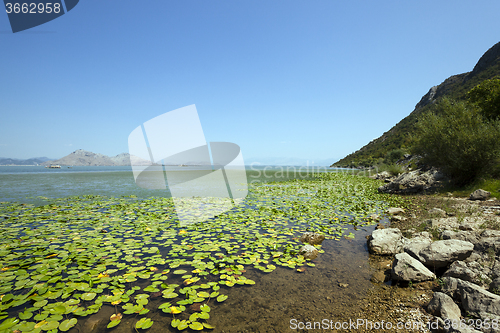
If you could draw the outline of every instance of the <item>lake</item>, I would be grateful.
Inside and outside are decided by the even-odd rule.
[[[354,306],[364,298],[371,285],[365,236],[373,231],[373,222],[368,216],[387,208],[389,197],[376,193],[377,181],[340,172],[297,173],[298,169],[273,168],[248,170],[249,194],[243,203],[205,222],[181,225],[173,209],[173,202],[164,191],[137,188],[129,167],[74,167],[70,169],[47,169],[39,167],[1,167],[0,172],[1,198],[0,217],[3,221],[0,237],[0,293],[3,297],[0,310],[0,329],[30,331],[109,332],[111,326],[114,332],[177,332],[182,329],[221,332],[288,332],[292,321],[346,320]],[[328,237],[317,249],[321,252],[311,261],[298,254],[302,246],[298,238],[306,231],[320,232]]]

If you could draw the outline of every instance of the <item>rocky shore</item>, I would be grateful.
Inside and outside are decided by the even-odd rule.
[[[489,193],[478,189],[468,198],[426,198],[425,211],[406,211],[400,208],[391,208],[386,213],[391,222],[389,226],[379,224],[368,239],[368,247],[375,270],[371,280],[378,285],[389,285],[408,290],[417,289],[422,291],[425,296],[410,312],[420,314],[414,320],[434,323],[434,327],[427,327],[433,332],[493,332],[500,329],[500,202],[489,198]],[[434,184],[443,178],[432,170],[429,175],[424,175],[417,186],[421,189]],[[388,184],[407,179],[422,176],[416,172],[415,175],[392,178]],[[407,186],[392,187],[392,189],[407,189],[419,181],[406,182]],[[436,206],[431,208],[433,200]]]

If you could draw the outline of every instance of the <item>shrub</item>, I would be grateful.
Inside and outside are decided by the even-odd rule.
[[[385,164],[392,164],[403,158],[405,153],[402,149],[394,149],[386,153],[386,155],[384,161]]]
[[[495,78],[488,80],[484,81],[480,84],[468,92],[467,96],[472,103],[478,106],[481,110],[482,115],[490,119],[500,119],[500,78]]]
[[[458,185],[463,185],[474,180],[491,166],[500,153],[500,122],[496,120],[487,120],[480,116],[478,107],[466,102],[458,102],[443,98],[436,106],[433,112],[424,113],[417,123],[417,135],[412,149],[415,154],[423,155],[423,163],[440,168]]]

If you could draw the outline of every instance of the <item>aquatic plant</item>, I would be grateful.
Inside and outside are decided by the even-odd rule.
[[[314,267],[314,263],[297,254],[301,245],[297,239],[303,231],[318,231],[333,239],[341,239],[348,224],[361,226],[373,223],[368,215],[385,210],[391,197],[376,193],[377,182],[370,179],[338,173],[316,174],[313,179],[271,183],[254,184],[244,204],[202,223],[181,226],[176,216],[171,200],[164,198],[141,199],[130,197],[114,198],[91,195],[57,199],[44,206],[0,202],[0,219],[2,226],[0,233],[0,332],[45,332],[69,331],[82,318],[97,313],[105,303],[116,308],[106,327],[116,327],[125,317],[136,318],[134,324],[135,330],[146,330],[154,325],[151,314],[160,311],[172,317],[170,325],[179,330],[187,328],[198,330],[215,328],[210,323],[210,308],[227,299],[221,288],[249,288],[257,282],[244,275],[251,269],[269,273],[280,267],[304,272],[306,265]]]

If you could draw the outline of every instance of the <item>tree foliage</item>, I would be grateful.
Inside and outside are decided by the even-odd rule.
[[[462,185],[474,180],[491,166],[500,153],[500,120],[486,119],[479,115],[480,110],[473,104],[462,101],[457,102],[444,97],[436,106],[433,112],[425,112],[419,119],[417,123],[417,133],[412,151],[417,154],[422,155],[424,163],[439,168],[450,176],[457,184]]]
[[[468,92],[467,96],[471,102],[480,108],[482,115],[489,119],[500,119],[500,78],[495,78],[488,80],[484,81],[480,84]]]

